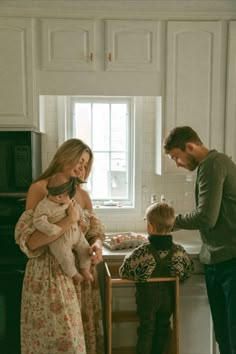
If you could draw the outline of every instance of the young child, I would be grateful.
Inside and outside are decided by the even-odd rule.
[[[130,254],[126,256],[119,270],[120,276],[127,279],[136,281],[136,296],[137,312],[140,322],[137,332],[138,336],[136,354],[164,354],[169,348],[171,336],[171,324],[170,320],[174,310],[174,284],[170,282],[145,283],[146,280],[152,277],[170,277],[178,275],[181,283],[189,277],[193,267],[193,263],[189,256],[181,245],[173,243],[171,233],[175,218],[174,209],[166,203],[155,203],[147,208],[146,213],[147,230],[149,235],[147,242],[133,250]]]
[[[68,206],[72,203],[76,203],[73,199],[78,183],[84,183],[76,177],[66,177],[63,173],[58,173],[49,179],[47,187],[48,195],[43,200],[39,202],[35,210],[33,220],[34,227],[41,232],[50,236],[56,235],[60,233],[61,229],[56,223],[65,217]],[[93,281],[93,277],[90,271],[91,259],[90,261],[89,250],[90,247],[81,230],[82,220],[79,223],[73,224],[71,228],[55,241],[48,245],[50,250],[61,266],[65,274],[77,281],[85,279]],[[73,250],[78,253],[80,262],[80,274],[75,265]],[[79,205],[75,204],[80,214],[82,213]]]

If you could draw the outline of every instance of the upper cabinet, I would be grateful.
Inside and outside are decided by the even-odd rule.
[[[108,20],[106,23],[106,70],[113,71],[156,71],[160,70],[160,28],[159,30],[160,23],[155,21],[138,21],[130,20],[132,21],[118,20]]]
[[[41,94],[74,95],[101,95],[124,96],[161,95],[164,70],[160,69],[164,61],[164,28],[163,21],[132,20],[122,19],[108,20],[99,18],[91,19],[75,19],[41,18],[39,21],[40,37],[39,51],[41,55],[38,73],[39,90]]]
[[[43,19],[41,22],[42,50],[42,68],[47,70],[84,71],[90,71],[94,70],[94,64],[96,59],[95,54],[94,42],[95,28],[95,22],[90,20],[76,20],[68,19],[70,20],[52,19]]]
[[[42,47],[42,68],[46,70],[85,71],[90,71],[101,68],[110,71],[154,71],[160,69],[160,61],[158,57],[160,54],[160,34],[158,22],[154,21],[113,20],[101,21],[90,20],[54,19],[41,19],[41,25]]]
[[[224,130],[225,90],[225,79],[227,34],[225,22],[217,21],[169,21],[167,27],[166,79],[166,92],[164,112],[164,135],[175,126],[188,125],[192,127],[199,133],[200,137],[206,146],[224,151]],[[173,162],[165,157],[165,172],[176,172],[176,167]]]
[[[37,103],[35,99],[36,95],[35,87],[34,56],[34,39],[33,20],[26,18],[0,18],[0,79],[0,127],[11,127],[15,128],[20,127],[24,127],[38,129],[38,116],[36,112]]]

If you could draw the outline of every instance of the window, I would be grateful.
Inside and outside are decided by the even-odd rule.
[[[133,198],[134,180],[134,127],[133,100],[128,97],[121,97],[117,98],[107,97],[76,97],[74,96],[69,98],[68,104],[69,108],[68,123],[68,137],[77,137],[82,139],[92,148],[94,155],[94,162],[92,171],[87,185],[91,198],[95,203],[103,205],[114,205],[118,204],[130,206],[134,204]]]

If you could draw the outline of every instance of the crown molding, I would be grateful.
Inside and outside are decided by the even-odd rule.
[[[161,19],[186,19],[186,15],[190,19],[210,19],[215,20],[236,19],[236,0],[183,0],[152,0],[154,1],[142,0],[63,0],[0,0],[0,16],[32,17],[37,18],[43,17],[46,18],[64,18],[117,19],[132,19]]]

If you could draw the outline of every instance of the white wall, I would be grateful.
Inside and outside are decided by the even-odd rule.
[[[155,174],[155,125],[156,103],[154,97],[144,97],[143,100],[143,121],[142,138],[143,144],[141,148],[143,165],[140,170],[141,176],[141,203],[136,214],[135,213],[127,214],[129,213],[120,214],[119,211],[105,212],[97,209],[97,213],[105,224],[107,232],[132,231],[145,231],[145,223],[143,219],[146,207],[150,204],[152,194],[156,193],[158,201],[163,193],[167,201],[173,201],[177,213],[190,211],[194,206],[194,181],[186,181],[187,175],[166,174],[159,176]],[[58,146],[58,141],[57,134],[58,130],[57,123],[57,103],[56,96],[45,96],[46,118],[46,133],[44,137],[43,148],[43,169],[46,168]]]

